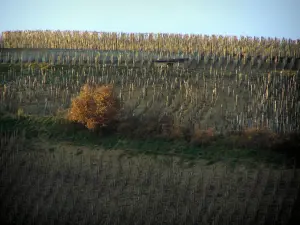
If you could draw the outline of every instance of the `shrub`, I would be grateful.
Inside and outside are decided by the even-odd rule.
[[[72,100],[71,107],[68,112],[68,119],[72,121],[80,123],[84,125],[91,130],[107,126],[115,120],[120,108],[119,102],[117,98],[115,97],[112,86],[93,86],[86,84],[82,87],[79,95]]]
[[[191,144],[198,146],[198,145],[202,146],[206,146],[213,142],[215,139],[214,130],[211,128],[206,129],[208,130],[201,130],[197,125],[194,129],[194,131],[192,133],[191,138],[190,140]]]

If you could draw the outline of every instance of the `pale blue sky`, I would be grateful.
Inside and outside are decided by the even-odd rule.
[[[188,0],[114,0],[42,0],[0,0],[0,32],[7,30],[23,30],[27,29],[32,30],[43,29],[58,30],[82,30],[95,31],[138,32],[189,33],[200,34],[232,35],[257,36],[300,39],[300,0]]]

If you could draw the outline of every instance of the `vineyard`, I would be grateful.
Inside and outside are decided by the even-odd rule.
[[[5,65],[10,65],[9,69],[1,75],[2,84],[6,86],[1,99],[1,109],[14,110],[20,106],[28,113],[55,114],[58,108],[63,109],[69,107],[71,99],[78,94],[84,83],[95,84],[114,85],[119,98],[123,105],[122,118],[134,117],[141,120],[149,118],[159,121],[167,116],[175,126],[187,128],[191,134],[196,129],[206,130],[211,127],[218,134],[228,132],[254,128],[266,128],[277,133],[295,132],[299,130],[299,76],[300,60],[295,57],[287,57],[292,55],[297,56],[297,43],[282,41],[279,46],[275,40],[261,41],[261,46],[269,44],[280,52],[281,58],[277,58],[276,51],[272,52],[274,60],[269,56],[253,56],[248,58],[244,55],[234,55],[233,49],[244,49],[248,39],[242,39],[237,42],[228,38],[214,39],[217,37],[205,38],[198,43],[216,43],[231,43],[226,48],[231,49],[227,55],[221,56],[217,46],[212,55],[207,53],[207,49],[203,47],[202,51],[192,54],[187,51],[174,54],[175,50],[169,49],[158,50],[153,47],[150,36],[145,41],[145,36],[128,36],[134,38],[138,37],[141,41],[131,42],[121,35],[118,43],[124,47],[113,48],[115,34],[103,34],[96,40],[94,34],[86,33],[81,33],[56,32],[21,32],[5,33],[3,37],[4,47],[9,43],[14,47],[25,47],[30,40],[34,41],[36,48],[43,47],[51,47],[51,43],[72,43],[74,49],[82,49],[85,43],[91,42],[103,50],[68,50],[72,45],[66,46],[64,50],[59,49],[43,50],[26,49],[22,50],[2,49],[0,60]],[[187,42],[182,36],[158,36],[154,41],[163,42],[162,46],[169,46],[164,42],[173,44],[178,39],[179,52],[186,45],[192,46],[195,53],[198,49],[195,44],[193,37]],[[189,60],[183,63],[176,63],[170,68],[154,62],[158,59],[176,59],[185,58]],[[138,43],[141,46],[148,46],[151,51],[132,51]],[[17,46],[13,44],[17,40],[23,39],[19,43],[25,46]],[[289,51],[284,51],[280,46],[289,45]],[[253,39],[254,47],[257,40]],[[87,48],[92,46],[88,43]]]
[[[2,32],[2,44],[4,48],[24,48],[79,49],[113,50],[122,51],[127,50],[131,51],[158,52],[174,52],[172,53],[182,52],[188,54],[199,53],[220,55],[224,56],[238,54],[242,52],[247,55],[258,56],[300,57],[300,40],[295,40],[285,39],[249,37],[242,36],[239,38],[235,36],[230,37],[213,35],[209,36],[205,35],[171,34],[162,33],[158,34],[149,33],[143,34],[127,33],[87,32],[73,31],[14,31],[12,32]]]
[[[299,187],[299,171],[295,168],[282,173],[280,169],[260,168],[243,175],[236,171],[225,173],[221,163],[208,170],[214,172],[210,175],[201,172],[206,181],[196,179],[198,171],[193,170],[177,176],[179,169],[173,160],[166,168],[147,159],[137,164],[129,159],[123,160],[123,164],[109,157],[107,165],[102,158],[97,161],[101,167],[93,168],[92,155],[80,162],[72,156],[72,163],[68,155],[58,161],[51,159],[44,168],[42,163],[35,163],[36,158],[56,155],[51,153],[36,153],[38,146],[33,147],[35,152],[30,156],[24,156],[21,149],[26,148],[27,139],[37,138],[43,145],[63,141],[75,142],[79,139],[95,137],[90,144],[105,146],[110,149],[118,149],[124,145],[125,150],[136,148],[125,144],[131,140],[160,140],[155,147],[146,147],[148,152],[157,151],[178,156],[193,154],[203,158],[214,155],[213,161],[228,158],[232,152],[239,152],[239,157],[250,153],[258,161],[260,156],[286,160],[285,163],[299,165],[298,158],[300,122],[300,40],[281,39],[170,34],[137,34],[61,31],[16,31],[2,33],[0,55],[0,135],[0,147],[7,150],[0,154],[8,160],[11,156],[21,165],[22,157],[33,163],[32,167],[42,171],[53,170],[51,178],[65,186],[69,176],[74,184],[82,185],[90,180],[88,198],[96,198],[92,191],[98,181],[110,183],[103,190],[109,197],[128,195],[128,200],[119,200],[112,206],[104,196],[99,199],[106,204],[110,212],[103,210],[97,202],[89,212],[92,220],[81,219],[84,225],[101,221],[98,217],[91,216],[97,208],[99,215],[106,215],[100,224],[118,224],[123,219],[132,224],[131,218],[136,217],[137,224],[146,224],[145,215],[151,214],[148,224],[183,224],[187,221],[191,224],[266,224],[270,221],[278,220],[285,225],[291,215]],[[66,120],[77,100],[76,113],[93,114],[88,109],[90,100],[83,103],[75,97],[82,96],[91,100],[93,94],[102,100],[101,90],[107,90],[111,87],[119,105],[110,113],[117,116],[112,125],[96,131],[94,125],[101,122],[89,120],[83,128],[73,121],[85,121],[82,114],[80,119],[73,116],[72,122]],[[59,206],[59,210],[64,216],[56,220],[63,222],[76,220],[69,217],[72,210],[82,216],[76,208],[80,202],[89,205],[88,200],[77,198],[78,203],[64,203],[66,208]],[[32,214],[28,215],[16,206],[12,211],[7,211],[10,216],[8,220],[12,223],[14,215],[21,213],[22,218],[31,222],[36,219],[47,222],[41,211],[29,210]],[[73,191],[69,187],[60,194],[57,188],[55,196],[86,196]],[[163,212],[163,206],[170,209],[163,215],[158,216],[156,222],[150,211],[155,208]],[[54,178],[59,171],[54,171],[51,165],[62,167],[65,181]],[[108,145],[104,144],[108,134],[117,136]],[[0,165],[8,171],[14,165],[3,161]],[[122,213],[117,217],[117,210],[125,202],[132,204],[122,206]],[[6,185],[21,185],[22,181],[14,180]],[[168,175],[162,180],[157,179],[166,169]],[[50,206],[45,210],[55,218],[55,213]],[[28,195],[41,200],[47,197],[36,197],[28,188]],[[198,199],[203,199],[203,206],[194,207]],[[15,147],[20,137],[25,146]],[[32,207],[30,202],[19,203],[25,207]],[[149,174],[139,175],[139,171],[144,171],[145,166]],[[71,174],[71,170],[79,172],[80,178]],[[3,187],[0,191],[3,197],[8,190]],[[285,153],[292,154],[292,161],[285,157]],[[136,178],[127,175],[136,170]],[[13,204],[7,196],[4,204]],[[134,195],[140,195],[142,200],[134,200]],[[175,205],[177,193],[181,199]],[[258,202],[250,200],[259,195]],[[64,160],[69,161],[67,166],[62,165]],[[178,206],[183,213],[175,211]],[[178,183],[178,190],[172,189]],[[85,179],[82,173],[89,174]],[[80,111],[79,104],[85,109]],[[96,159],[98,153],[92,153]],[[159,168],[152,172],[150,168]],[[97,179],[90,173],[97,174]],[[146,188],[145,183],[152,188]],[[230,215],[225,215],[229,209]],[[17,186],[14,191],[19,191]]]

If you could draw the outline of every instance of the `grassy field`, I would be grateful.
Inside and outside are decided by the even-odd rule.
[[[112,59],[108,57],[90,61],[82,55],[69,61],[62,59],[52,61],[47,58],[42,62],[21,62],[16,54],[12,61],[0,63],[0,131],[1,165],[0,208],[1,220],[8,224],[197,224],[287,224],[297,219],[297,202],[299,198],[300,172],[295,150],[300,146],[295,136],[292,141],[288,134],[297,130],[299,126],[297,95],[297,77],[300,71],[278,70],[264,64],[258,68],[258,64],[240,64],[233,61],[204,59],[192,59],[186,66],[178,65],[168,68],[154,66],[149,58],[141,59],[124,55]],[[116,127],[93,132],[80,125],[67,121],[65,116],[73,97],[77,96],[84,83],[99,84],[113,84],[116,93],[122,104],[122,109]],[[256,126],[263,131],[256,131]]]

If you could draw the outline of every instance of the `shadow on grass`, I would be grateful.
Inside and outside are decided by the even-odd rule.
[[[0,132],[5,133],[13,132],[16,130],[23,130],[25,134],[26,139],[34,141],[37,138],[51,139],[57,141],[70,142],[75,145],[96,146],[108,150],[116,149],[123,150],[127,150],[129,154],[169,155],[182,157],[185,160],[191,161],[199,159],[203,159],[208,160],[208,164],[213,164],[220,161],[227,162],[234,164],[239,163],[245,163],[254,167],[257,163],[269,163],[275,167],[282,166],[292,166],[291,156],[285,155],[281,152],[274,152],[270,150],[264,150],[236,147],[227,145],[224,137],[209,145],[195,145],[188,142],[183,138],[173,139],[168,139],[161,137],[154,137],[142,138],[125,136],[109,130],[94,131],[90,131],[83,126],[79,124],[72,123],[64,119],[53,117],[20,116],[6,115],[0,115]]]

